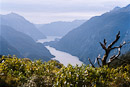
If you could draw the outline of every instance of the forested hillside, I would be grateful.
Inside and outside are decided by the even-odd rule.
[[[0,37],[2,41],[0,43],[1,48],[0,51],[1,49],[0,55],[6,55],[4,54],[8,55],[7,54],[17,55],[19,57],[25,57],[29,58],[33,60],[34,59],[40,59],[44,61],[48,61],[49,60],[53,57],[54,57],[54,56],[50,54],[50,53],[45,47],[45,46],[39,43],[37,43],[29,36],[21,32],[17,31],[11,27],[5,25],[1,25],[0,32],[0,36],[2,37]]]
[[[115,38],[116,33],[119,31],[121,32],[120,36],[121,36],[120,40],[114,45],[118,45],[122,43],[124,42],[122,41],[126,41],[126,42],[130,41],[130,5],[127,6],[122,8],[115,9],[109,12],[105,13],[100,16],[97,16],[93,17],[89,20],[80,26],[75,29],[71,31],[66,35],[59,41],[54,43],[51,43],[50,46],[54,47],[59,50],[64,51],[73,55],[79,57],[80,60],[87,64],[89,63],[88,58],[87,60],[88,56],[94,62],[96,57],[100,54],[102,57],[104,53],[104,52],[101,47],[99,43],[100,42],[101,42],[105,39],[107,40],[108,44],[112,42]],[[124,53],[128,51],[130,51],[130,43],[122,48],[122,53]],[[116,52],[111,52],[113,53],[117,52],[115,51]]]

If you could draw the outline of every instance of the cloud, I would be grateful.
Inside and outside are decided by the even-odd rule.
[[[2,2],[0,2],[2,6],[2,13],[12,12],[16,12],[23,15],[23,16],[27,18],[33,22],[37,23],[41,23],[53,21],[62,20],[68,20],[68,21],[73,19],[77,19],[88,18],[88,19],[93,16],[99,14],[101,14],[105,12],[109,11],[115,7],[115,6],[119,6],[121,7],[125,6],[130,3],[130,0],[2,0]],[[42,19],[42,20],[39,19],[43,18]],[[36,16],[38,17],[33,17]],[[48,21],[47,20],[48,18]]]
[[[34,11],[38,12],[42,11],[49,12],[73,12],[71,11],[75,12],[92,11],[96,11],[103,10],[101,11],[107,10],[111,8],[116,5],[120,4],[120,6],[125,4],[126,5],[125,3],[128,3],[129,0],[122,0],[124,1],[120,0],[95,0],[97,1],[93,0],[3,0],[2,5],[2,9],[5,10],[10,10],[12,9],[18,11],[18,10],[25,11],[33,12]]]

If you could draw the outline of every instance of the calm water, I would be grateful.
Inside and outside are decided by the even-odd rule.
[[[37,41],[37,42],[41,43],[53,41],[56,39],[60,39],[62,37],[56,36],[47,36],[47,38],[45,39],[41,39]]]
[[[55,48],[48,46],[45,47],[50,51],[51,54],[55,56],[56,57],[52,59],[54,59],[58,60],[58,61],[66,66],[69,64],[72,64],[74,67],[76,64],[80,65],[84,64],[77,58],[79,57],[73,56],[71,54],[57,50]]]
[[[79,66],[83,64],[79,59],[78,57],[74,56],[71,55],[71,54],[61,51],[55,49],[55,48],[48,46],[45,47],[50,51],[51,54],[55,56],[53,59],[59,60],[58,61],[66,66],[69,64],[72,64],[74,67],[77,63]],[[61,37],[56,37],[50,36],[46,39],[41,39],[36,42],[38,42],[42,43],[46,42],[53,41],[56,39],[54,38],[59,38]]]

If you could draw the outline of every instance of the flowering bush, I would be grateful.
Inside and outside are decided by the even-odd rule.
[[[53,60],[48,61],[43,63],[41,60],[31,61],[23,58],[23,59],[18,58],[14,57],[10,58],[6,57],[2,57],[0,60],[1,61],[3,61],[0,64],[0,86],[5,87],[15,87],[19,86],[24,87],[129,87],[130,85],[130,65],[121,66],[116,68],[111,68],[106,66],[94,68],[85,65],[79,66],[78,65],[74,66],[70,65],[70,64],[66,67],[59,63]]]

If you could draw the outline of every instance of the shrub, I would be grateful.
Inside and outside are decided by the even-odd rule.
[[[25,87],[84,87],[82,86],[87,87],[129,87],[130,85],[130,65],[128,64],[124,66],[125,65],[116,68],[108,67],[109,66],[98,67],[94,68],[89,66],[84,65],[80,66],[77,65],[75,66],[70,65],[70,64],[66,67],[61,64],[60,63],[53,60],[48,61],[43,63],[41,60],[31,61],[25,61],[24,59],[20,59],[15,57],[10,58],[6,57],[4,57],[0,60],[5,60],[1,63],[0,64],[0,86],[3,87],[18,87],[16,86]]]

